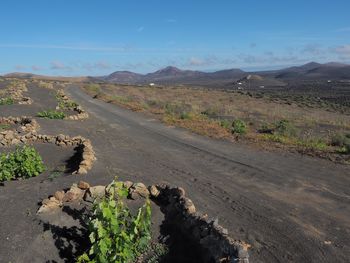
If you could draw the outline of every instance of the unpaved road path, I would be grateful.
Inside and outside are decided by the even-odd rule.
[[[98,158],[92,170],[85,176],[65,174],[50,181],[47,174],[21,181],[6,182],[0,189],[0,262],[8,263],[39,262],[71,262],[72,243],[58,242],[56,237],[70,238],[67,228],[51,228],[51,232],[44,226],[36,214],[40,201],[59,190],[67,188],[74,182],[85,180],[93,185],[109,183],[117,174],[121,180],[141,181],[150,184],[165,181],[185,188],[187,194],[195,203],[199,211],[207,213],[213,219],[217,217],[222,225],[228,229],[231,236],[251,244],[251,262],[316,262],[349,262],[350,256],[350,168],[327,161],[290,153],[276,152],[267,152],[244,145],[211,139],[192,134],[184,130],[165,126],[148,116],[123,109],[91,98],[76,87],[72,86],[67,89],[71,96],[90,113],[90,118],[83,121],[48,120],[38,119],[41,128],[40,133],[56,135],[61,133],[73,136],[81,135],[91,140]],[[54,94],[49,95],[48,91],[31,84],[29,88],[30,95],[34,100],[33,108],[17,106],[1,108],[0,116],[16,115],[34,115],[39,108],[49,109],[55,106]],[[44,151],[46,159],[61,161],[72,152],[63,150],[58,151]],[[54,224],[67,223],[65,218],[56,218]],[[73,225],[77,222],[69,222]]]
[[[95,171],[103,169],[119,173],[122,179],[141,180],[147,183],[165,181],[184,187],[197,206],[198,210],[205,212],[211,217],[218,217],[221,224],[228,228],[232,237],[246,241],[252,245],[251,262],[350,262],[350,172],[349,167],[296,154],[276,152],[267,152],[242,145],[201,137],[180,129],[165,126],[150,117],[122,109],[116,106],[92,99],[76,87],[71,87],[67,90],[77,102],[81,104],[89,111],[98,133],[89,136],[95,147],[99,161]]]

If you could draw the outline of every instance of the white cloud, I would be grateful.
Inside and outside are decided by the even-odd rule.
[[[77,65],[84,69],[89,70],[87,71],[101,70],[112,69],[112,64],[111,66],[108,62],[100,61],[99,62],[93,63],[85,63],[81,65]]]
[[[342,59],[349,59],[350,57],[350,44],[345,45],[339,46],[338,46],[333,49],[334,52]]]
[[[51,69],[54,70],[68,70],[72,68],[69,66],[67,66],[63,63],[59,61],[52,61],[51,64]]]
[[[322,47],[318,44],[307,44],[309,45],[305,45],[302,49],[301,52],[304,53],[316,56],[317,55],[319,55],[325,52]]]
[[[33,71],[38,71],[43,70],[43,68],[39,66],[35,65],[32,65],[31,68]]]
[[[192,66],[202,66],[206,64],[207,63],[203,60],[198,58],[193,57],[189,59],[189,63],[188,64]]]

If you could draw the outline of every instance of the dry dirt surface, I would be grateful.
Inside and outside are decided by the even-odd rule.
[[[67,188],[73,183],[83,179],[93,185],[109,183],[117,174],[120,180],[142,181],[146,184],[165,182],[184,187],[189,196],[195,203],[199,211],[208,213],[209,217],[218,218],[220,223],[229,230],[231,236],[251,244],[250,262],[349,262],[350,256],[350,167],[297,154],[278,152],[267,152],[239,144],[205,138],[174,127],[168,127],[145,115],[128,111],[107,103],[93,99],[72,84],[67,90],[75,101],[82,105],[90,113],[90,118],[84,121],[38,120],[42,134],[54,134],[81,135],[91,140],[98,160],[86,176],[64,175],[52,181],[44,179],[46,175],[41,175],[35,179],[8,183],[0,187],[0,262],[69,262],[59,251],[65,244],[57,244],[51,231],[45,231],[35,213],[40,201],[57,190]]]

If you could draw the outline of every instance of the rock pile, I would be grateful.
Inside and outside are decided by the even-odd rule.
[[[219,225],[218,220],[210,220],[207,215],[197,213],[194,203],[187,197],[183,188],[179,187],[172,187],[166,184],[152,185],[147,187],[142,183],[135,183],[127,181],[122,184],[128,189],[129,198],[133,199],[144,198],[150,198],[160,205],[165,215],[165,220],[181,233],[203,248],[204,257],[208,259],[208,262],[223,262],[232,263],[237,262],[248,263],[248,249],[250,246],[240,241],[234,240],[228,236],[228,230]],[[59,191],[47,199],[43,200],[42,204],[37,213],[46,213],[54,211],[58,209],[68,202],[79,202],[83,201],[92,202],[97,199],[105,197],[108,193],[109,186],[104,186],[100,185],[91,187],[88,183],[81,181],[77,184],[73,184],[71,188],[67,191]]]
[[[0,117],[0,124],[19,125],[20,125],[20,131],[25,132],[29,132],[36,131],[39,129],[39,125],[35,119],[32,119],[28,117],[22,116],[24,117],[14,117],[10,116],[8,117]]]

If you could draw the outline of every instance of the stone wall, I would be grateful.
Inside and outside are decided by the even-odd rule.
[[[79,105],[69,108],[78,114],[76,114],[65,117],[65,119],[70,120],[78,120],[87,119],[89,116],[87,112]],[[61,101],[69,103],[72,102],[73,102],[65,93],[63,89],[59,89],[57,92],[57,95]],[[59,104],[56,108],[58,111],[60,108]]]
[[[19,104],[32,104],[32,99],[23,95],[23,93],[28,91],[28,90],[25,83],[22,81],[12,81],[3,92],[6,93],[1,95],[4,96],[8,97],[12,99]]]
[[[37,130],[39,127],[38,123],[33,119],[28,118],[24,117],[20,118],[9,117],[7,118],[0,118],[0,123],[15,124],[19,124],[21,125],[18,129],[14,130],[7,130],[0,132],[0,146],[8,146],[21,144],[28,143],[33,143],[37,142],[44,143],[51,143],[61,147],[70,146],[75,146],[78,152],[80,161],[78,169],[73,173],[78,174],[86,174],[92,167],[95,160],[96,160],[95,153],[92,146],[91,141],[81,136],[70,137],[70,136],[61,134],[56,136],[50,135],[46,135],[38,134]]]
[[[129,199],[150,198],[161,207],[162,212],[164,213],[167,224],[172,224],[178,232],[178,234],[185,235],[187,238],[200,245],[203,250],[203,256],[208,262],[235,263],[233,262],[249,263],[248,252],[249,245],[243,242],[232,239],[228,234],[228,230],[222,227],[217,220],[210,220],[207,215],[197,213],[194,203],[187,197],[183,188],[177,187],[172,187],[166,184],[154,185],[147,187],[142,183],[134,183],[127,181],[122,184],[129,190]],[[62,207],[65,203],[86,201],[90,202],[108,195],[108,190],[110,186],[90,186],[87,182],[80,181],[79,184],[73,184],[69,190],[65,191],[58,191],[52,196],[47,199],[43,200],[42,204],[37,213],[48,213]]]

